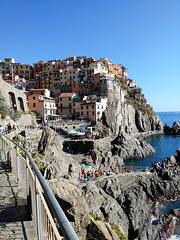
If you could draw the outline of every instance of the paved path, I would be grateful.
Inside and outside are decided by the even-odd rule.
[[[35,227],[30,217],[27,206],[26,205],[26,201],[18,198],[18,194],[20,190],[17,185],[16,182],[15,178],[8,170],[3,163],[3,162],[0,154],[0,240],[7,240],[5,239],[12,240],[36,240],[38,239],[36,233]]]

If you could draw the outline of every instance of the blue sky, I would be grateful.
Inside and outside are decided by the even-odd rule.
[[[31,64],[40,60],[61,59],[71,55],[78,56],[92,56],[96,58],[105,57],[112,59],[114,63],[120,63],[127,67],[129,72],[129,77],[136,80],[138,86],[141,87],[149,104],[153,107],[155,111],[180,111],[180,96],[179,92],[180,82],[180,69],[179,65],[180,53],[180,0],[95,0],[71,0],[67,1],[57,0],[0,0],[1,14],[0,28],[1,32],[0,43],[0,59],[2,60],[6,57],[14,57],[16,61]]]

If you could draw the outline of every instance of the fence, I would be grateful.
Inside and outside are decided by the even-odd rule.
[[[74,240],[78,240],[78,238],[72,227],[60,206],[42,175],[39,170],[31,156],[29,152],[20,146],[15,142],[5,135],[2,135],[2,151],[4,159],[11,162],[12,173],[16,176],[17,184],[22,188],[23,194],[25,198],[30,200],[31,215],[36,227],[39,240],[57,240],[61,239]]]

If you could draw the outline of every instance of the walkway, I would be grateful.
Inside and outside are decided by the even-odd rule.
[[[32,221],[31,220],[26,203],[26,200],[22,199],[19,197],[21,193],[21,192],[16,183],[15,177],[9,172],[7,166],[4,164],[0,154],[0,239],[7,240],[5,239],[12,240],[36,240],[38,239],[36,233],[35,227]]]

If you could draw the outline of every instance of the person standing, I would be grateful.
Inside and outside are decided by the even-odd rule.
[[[4,131],[3,127],[2,126],[1,124],[0,127],[0,138],[1,138]]]

